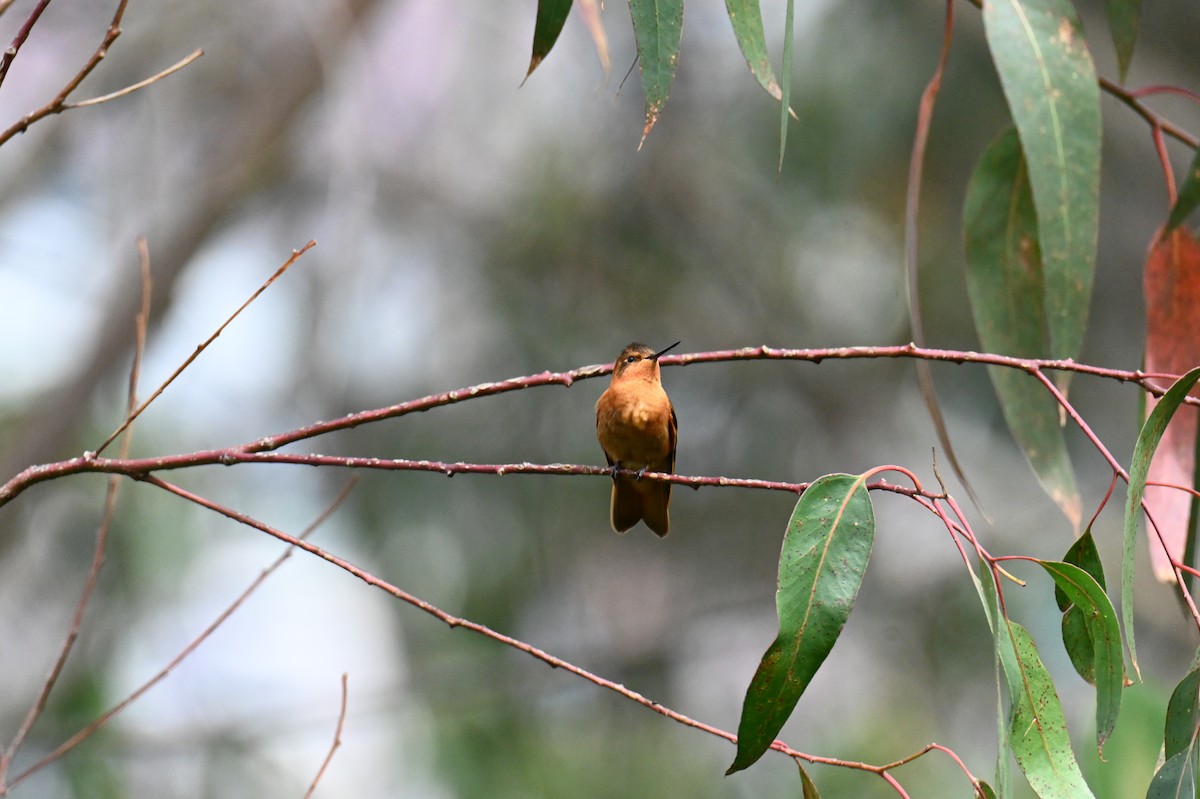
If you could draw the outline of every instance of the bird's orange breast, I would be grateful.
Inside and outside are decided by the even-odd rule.
[[[640,381],[632,385],[618,384],[610,387],[601,396],[597,403],[597,435],[606,454],[628,468],[639,468],[660,461],[669,455],[672,445],[671,425],[672,409],[670,401],[661,385]]]

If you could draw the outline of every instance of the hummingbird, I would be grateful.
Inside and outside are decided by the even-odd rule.
[[[660,537],[668,535],[671,483],[659,481],[640,481],[640,475],[647,471],[674,473],[678,423],[673,405],[662,386],[658,358],[682,342],[677,342],[657,352],[637,342],[627,345],[615,361],[610,384],[598,399],[596,406],[597,438],[614,473],[610,507],[610,522],[616,532],[623,533],[641,521]],[[616,475],[617,468],[638,470],[637,478]]]

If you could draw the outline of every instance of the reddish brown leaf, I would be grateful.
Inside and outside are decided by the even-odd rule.
[[[1200,364],[1200,265],[1200,244],[1186,227],[1178,227],[1152,245],[1145,267],[1144,284],[1147,324],[1145,367],[1147,372],[1180,375]],[[1149,468],[1148,482],[1191,487],[1194,481],[1197,408],[1190,406],[1181,406],[1168,426]],[[1148,484],[1145,494],[1145,503],[1161,532],[1172,557],[1182,559],[1186,542],[1191,495],[1177,489]],[[1173,581],[1174,577],[1166,553],[1152,533],[1150,546],[1153,569],[1160,580]],[[1154,408],[1155,399],[1147,401],[1147,414]]]

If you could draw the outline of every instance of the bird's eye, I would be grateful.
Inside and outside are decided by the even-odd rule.
[[[627,364],[631,364],[637,361],[638,360],[637,356],[632,356],[632,355],[627,357],[625,361]]]

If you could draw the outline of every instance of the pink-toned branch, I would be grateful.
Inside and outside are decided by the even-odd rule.
[[[9,789],[17,785],[60,758],[89,738],[156,685],[165,679],[239,609],[260,586],[296,552],[294,547],[289,546],[266,568],[198,635],[161,669],[122,700],[92,721],[34,764],[24,770],[6,785],[0,774],[0,797]],[[356,481],[352,478],[318,517],[297,537],[298,542],[304,540],[324,524],[348,497]]]
[[[366,570],[320,547],[270,526],[254,518],[176,485],[151,475],[144,478],[147,482],[188,501],[273,537],[344,570],[369,585],[428,614],[451,627],[467,630],[524,653],[554,668],[574,675],[626,698],[674,721],[735,743],[738,739],[734,734],[692,718],[652,700],[625,686],[591,672],[524,641],[512,637],[477,622],[457,616],[378,577]],[[792,748],[782,741],[775,740],[770,748],[792,758],[876,774],[895,787],[900,786],[889,772],[933,750],[948,752],[944,747],[929,745],[913,755],[881,766],[806,753]],[[979,783],[958,758],[953,757],[975,786]]]
[[[531,464],[478,465],[366,458],[334,460],[328,456],[277,455],[254,457],[306,439],[477,398],[546,385],[572,386],[576,381],[610,374],[612,364],[598,364],[564,372],[547,372],[481,384],[432,395],[386,407],[358,412],[226,448],[134,460],[97,458],[93,452],[59,462],[28,467],[0,486],[0,507],[34,484],[72,474],[92,472],[115,472],[134,476],[165,470],[204,465],[255,462],[288,462],[312,465],[342,465],[356,468],[413,469],[447,472],[575,474],[598,468],[557,464],[539,466]],[[1018,369],[1046,381],[1043,372],[1059,370],[1133,383],[1156,397],[1166,392],[1154,381],[1163,377],[1136,370],[1122,370],[1079,364],[1072,360],[1025,359],[992,354],[918,347],[909,344],[900,346],[809,349],[783,349],[764,346],[662,357],[662,366],[684,366],[692,364],[748,360],[797,360],[817,364],[825,360],[912,358],[959,364],[969,363]],[[1095,445],[1100,442],[1077,414],[1071,414]],[[1100,443],[1100,450],[1111,465],[1117,463]],[[720,483],[722,478],[695,478]],[[1189,397],[1187,403],[1200,404],[1195,398]]]
[[[106,56],[109,49],[122,32],[121,24],[128,0],[120,1],[100,44],[80,70],[68,82],[53,100],[19,119],[0,134],[0,146],[16,135],[24,132],[33,124],[47,117],[75,108],[99,104],[128,94],[150,85],[185,67],[201,55],[202,51],[198,50],[174,65],[142,81],[106,95],[75,103],[68,102],[69,97]],[[50,0],[41,0],[0,61],[0,82],[2,82],[9,66],[33,25]]]

